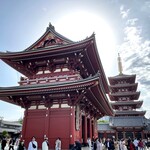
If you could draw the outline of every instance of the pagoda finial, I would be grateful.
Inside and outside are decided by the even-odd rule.
[[[122,71],[123,71],[121,58],[119,52],[118,55],[118,68],[120,76],[122,73],[123,75]]]
[[[54,30],[55,30],[55,28],[51,23],[50,21],[48,28],[47,26],[47,30],[50,28]]]

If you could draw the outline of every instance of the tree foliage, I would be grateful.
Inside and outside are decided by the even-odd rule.
[[[2,133],[2,136],[5,137],[9,137],[9,136],[8,132],[4,130]]]

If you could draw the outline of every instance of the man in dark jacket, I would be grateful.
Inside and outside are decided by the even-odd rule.
[[[5,147],[7,142],[5,137],[2,141],[2,150],[4,150]]]
[[[9,150],[11,149],[14,150],[15,139],[11,138],[9,142]]]

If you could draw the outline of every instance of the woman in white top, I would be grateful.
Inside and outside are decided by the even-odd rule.
[[[48,150],[49,148],[49,144],[48,139],[49,138],[45,137],[43,142],[42,145],[42,150]]]
[[[59,137],[58,138],[55,143],[55,150],[61,150],[61,141]]]
[[[31,141],[30,141],[28,146],[28,150],[38,150],[38,145],[36,141],[34,136],[33,136]]]
[[[90,136],[87,140],[89,150],[91,150],[92,142],[91,144],[91,139]]]
[[[96,141],[97,145],[97,150],[102,150],[103,148],[103,144],[101,139],[97,139]]]

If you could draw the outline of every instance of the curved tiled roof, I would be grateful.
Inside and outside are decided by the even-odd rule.
[[[113,130],[109,125],[109,123],[104,123],[106,124],[98,124],[97,127],[98,131],[113,131]]]
[[[125,110],[121,110],[123,111],[115,111],[115,116],[135,116],[133,115],[140,116],[144,116],[146,112],[147,111],[141,111],[127,110],[129,111]]]
[[[15,97],[19,97],[21,100],[21,102],[24,101],[22,97],[26,97],[26,96],[30,98],[30,96],[38,95],[40,96],[39,98],[41,101],[41,97],[48,94],[53,94],[65,92],[75,92],[78,90],[84,90],[86,91],[85,94],[97,109],[103,113],[101,115],[107,114],[108,115],[112,115],[113,113],[112,108],[105,94],[106,94],[103,88],[103,85],[101,84],[100,75],[98,72],[95,76],[80,80],[73,81],[67,82],[56,83],[38,84],[29,85],[10,87],[6,87],[0,88],[0,98],[5,101],[18,105],[22,105],[22,103],[19,103],[12,98]]]
[[[126,116],[128,117],[124,116],[126,117],[121,116],[119,117],[110,117],[110,126],[115,127],[145,127],[146,125],[146,121],[145,117],[141,116]]]

